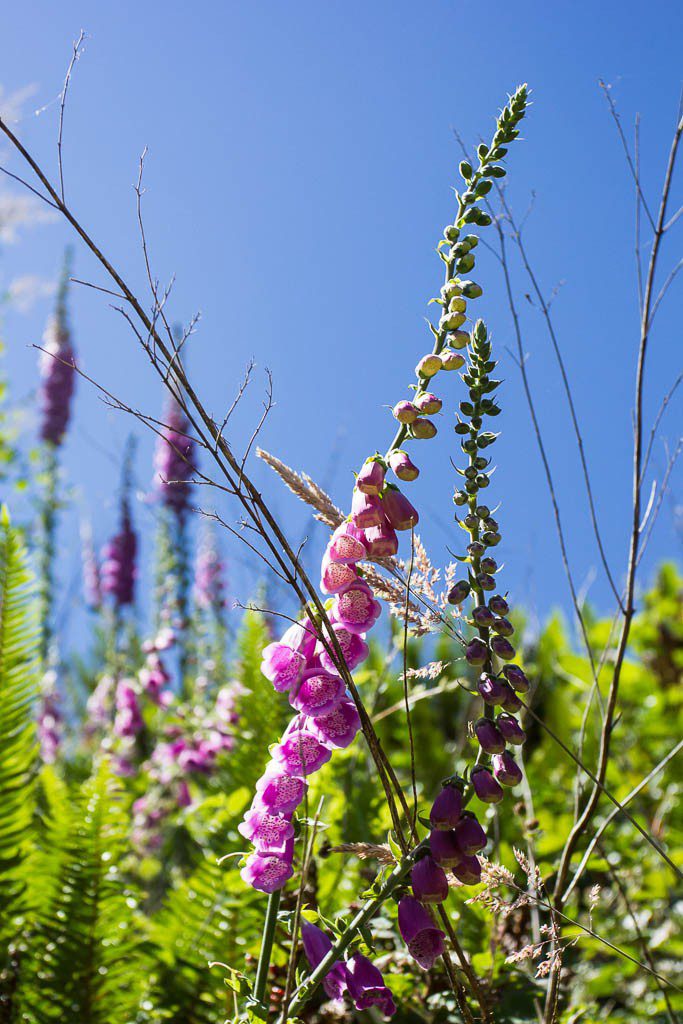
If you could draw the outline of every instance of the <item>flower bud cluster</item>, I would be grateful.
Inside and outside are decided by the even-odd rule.
[[[496,417],[500,411],[494,396],[500,383],[493,375],[497,364],[492,358],[492,348],[484,322],[478,319],[471,333],[468,364],[462,378],[469,390],[468,400],[461,402],[456,430],[467,466],[458,470],[464,485],[454,493],[455,506],[468,510],[459,524],[469,536],[466,555],[461,559],[468,567],[468,579],[458,581],[449,592],[449,601],[456,606],[462,606],[469,597],[473,602],[467,619],[477,632],[466,646],[465,657],[469,664],[481,671],[477,686],[484,705],[484,714],[473,726],[479,746],[479,755],[470,780],[475,793],[483,802],[496,803],[503,799],[503,788],[517,785],[521,780],[521,771],[509,749],[524,743],[525,734],[515,714],[523,706],[518,694],[528,691],[529,683],[522,669],[513,663],[516,653],[511,640],[515,630],[508,617],[510,609],[506,598],[497,592],[498,563],[491,552],[501,541],[499,525],[488,505],[483,503],[481,494],[490,484],[491,459],[486,453],[498,436],[485,428],[487,417]]]
[[[39,406],[41,414],[40,433],[42,440],[57,447],[63,440],[69,422],[76,375],[75,354],[69,327],[66,306],[66,298],[69,269],[69,262],[67,257],[58,292],[55,312],[48,323],[43,337],[44,345],[40,355],[39,367],[41,379],[39,394]]]
[[[137,536],[132,524],[129,503],[125,493],[121,502],[119,532],[102,548],[101,581],[102,592],[111,596],[118,609],[133,604],[137,574],[136,558],[137,552]]]

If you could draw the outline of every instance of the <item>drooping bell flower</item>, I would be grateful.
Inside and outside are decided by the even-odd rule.
[[[377,1006],[384,1017],[390,1017],[396,1012],[396,1008],[391,991],[386,985],[379,969],[366,957],[357,953],[346,961],[346,977],[349,994],[358,1010],[366,1010],[373,1006]]]
[[[368,549],[368,555],[374,558],[382,558],[391,557],[397,554],[399,545],[397,536],[395,530],[391,524],[385,520],[378,525],[366,528],[364,531],[366,544]]]
[[[368,527],[380,525],[385,517],[382,508],[380,500],[377,496],[366,494],[354,487],[352,502],[351,515],[354,525],[359,529],[367,529]]]
[[[412,461],[407,453],[402,450],[394,450],[389,457],[389,464],[392,470],[398,479],[407,482],[413,482],[419,475],[419,469]]]
[[[411,424],[418,418],[418,411],[414,404],[407,400],[402,400],[395,405],[393,409],[393,415],[401,424]]]
[[[347,748],[355,737],[359,730],[361,725],[357,709],[352,701],[344,700],[334,711],[327,715],[311,720],[308,727],[311,733],[323,743],[336,748]]]
[[[428,855],[417,860],[411,871],[411,886],[415,897],[424,903],[441,903],[448,897],[448,880],[443,868],[432,856]]]
[[[510,642],[504,636],[496,635],[491,638],[491,647],[494,653],[502,660],[509,661],[515,657],[516,651]]]
[[[417,439],[432,439],[438,433],[436,425],[429,419],[421,417],[415,420],[410,426],[410,431],[412,436]]]
[[[315,925],[303,919],[301,927],[302,941],[305,953],[311,968],[315,970],[332,949],[332,942],[328,935]],[[322,984],[325,992],[330,999],[341,999],[347,987],[347,967],[339,961],[336,961],[325,976]]]
[[[374,597],[372,590],[365,582],[360,581],[351,585],[335,597],[333,612],[336,621],[342,625],[350,632],[358,634],[366,633],[374,624],[381,613],[381,605]]]
[[[507,751],[494,755],[492,759],[493,772],[496,779],[502,786],[513,787],[519,784],[522,779],[522,772],[511,754]]]
[[[475,723],[474,730],[478,741],[480,745],[485,752],[490,754],[502,752],[505,748],[505,740],[503,735],[494,722],[490,719],[482,717]]]
[[[445,947],[445,934],[435,926],[427,910],[415,897],[405,896],[398,903],[398,917],[399,929],[411,955],[422,968],[426,970],[431,969],[437,958],[443,954]]]
[[[339,623],[334,622],[332,626],[338,644],[341,650],[347,668],[352,671],[369,656],[369,647],[361,635],[351,632]],[[334,660],[320,640],[315,649],[315,653],[324,669],[329,672],[338,672]]]
[[[280,762],[270,761],[263,774],[256,784],[256,790],[260,797],[261,803],[272,812],[279,812],[283,814],[288,814],[294,811],[303,801],[307,788],[307,784],[301,776],[288,773]]]
[[[417,525],[419,521],[419,514],[407,497],[397,488],[388,485],[382,499],[382,507],[389,522],[395,530],[409,530]]]
[[[240,874],[242,879],[253,888],[265,893],[270,894],[283,887],[287,880],[293,876],[293,869],[291,856],[279,856],[271,854],[262,854],[255,852],[248,857],[245,865]]]
[[[179,808],[185,808],[192,805],[192,799],[190,791],[186,781],[184,780],[180,780],[176,793],[176,803]]]
[[[468,856],[476,853],[483,849],[486,845],[487,841],[486,833],[478,821],[475,815],[470,812],[464,812],[459,823],[455,829],[455,839],[458,846],[464,855]]]
[[[380,494],[384,486],[385,468],[382,462],[378,459],[374,458],[370,458],[365,461],[358,475],[356,482],[356,487],[363,493],[376,496]]]
[[[435,861],[444,868],[450,867],[462,858],[463,853],[457,842],[456,835],[454,830],[431,830],[429,837],[429,842],[431,854]]]
[[[194,444],[189,435],[190,425],[186,415],[176,399],[172,397],[169,401],[165,413],[165,421],[158,438],[154,459],[155,477],[155,488],[161,503],[181,518],[188,511],[191,494],[191,480],[194,472],[193,455]]]
[[[329,714],[336,709],[343,699],[346,691],[345,683],[339,676],[320,669],[313,668],[304,672],[300,680],[292,691],[290,697],[290,703],[296,710],[309,717],[316,718]]]
[[[288,689],[298,681],[314,651],[316,642],[316,635],[310,620],[304,618],[287,629],[280,640],[270,644],[264,649],[261,671],[279,693]]]
[[[331,561],[347,564],[354,563],[366,557],[367,552],[362,533],[351,521],[345,521],[333,533],[327,548],[327,553]]]
[[[451,871],[460,882],[465,885],[471,885],[478,884],[481,879],[481,865],[478,858],[473,855],[465,856],[456,864],[452,866]]]
[[[521,745],[525,742],[526,734],[518,721],[511,714],[505,713],[501,713],[497,719],[497,725],[502,735],[507,742],[513,745]]]
[[[56,446],[61,445],[68,426],[76,376],[75,354],[71,339],[66,308],[66,297],[69,274],[69,258],[67,254],[57,297],[55,312],[49,321],[43,337],[43,348],[40,354],[39,365],[41,380],[38,401],[41,414],[40,433],[42,440]]]
[[[112,596],[117,607],[121,608],[132,604],[134,599],[135,582],[137,575],[136,561],[137,545],[137,537],[133,528],[127,498],[122,499],[120,531],[104,546],[102,553],[101,579],[103,592]]]
[[[246,813],[244,819],[238,826],[239,833],[251,841],[258,852],[262,854],[267,853],[283,857],[287,849],[287,843],[294,835],[294,828],[288,816],[280,813],[274,813],[257,798]]]
[[[336,594],[354,582],[359,578],[353,564],[336,561],[331,559],[327,551],[323,558],[321,569],[321,582],[320,586],[323,593],[328,594]],[[362,556],[365,557],[365,551]]]
[[[489,770],[484,765],[476,765],[473,768],[470,776],[473,788],[476,795],[482,802],[489,803],[499,803],[503,798],[504,794],[502,789]]]
[[[503,682],[503,699],[501,705],[502,709],[507,712],[513,714],[517,713],[522,707],[522,701],[507,682]]]
[[[306,776],[316,771],[330,759],[331,751],[311,732],[306,729],[306,720],[299,716],[291,722],[281,741],[272,750],[272,758],[282,765],[286,772],[291,775]]]
[[[462,791],[456,785],[445,785],[435,799],[430,812],[430,822],[433,829],[447,831],[454,828],[460,818],[462,810]]]

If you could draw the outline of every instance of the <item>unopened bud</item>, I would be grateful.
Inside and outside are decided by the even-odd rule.
[[[447,342],[453,349],[463,349],[469,344],[470,336],[468,332],[456,330],[448,335]]]
[[[465,359],[459,354],[453,351],[446,349],[441,352],[442,370],[451,371],[461,369],[465,363]]]
[[[393,415],[399,422],[407,424],[413,423],[418,417],[418,411],[412,402],[404,400],[397,403],[393,409]]]
[[[418,439],[432,439],[437,433],[437,429],[432,421],[424,418],[418,418],[411,424],[410,429],[412,436]]]
[[[493,630],[500,635],[506,637],[512,636],[514,632],[514,628],[510,621],[507,618],[501,617],[500,618],[496,618],[492,625]]]
[[[494,621],[494,616],[490,609],[485,605],[478,605],[472,612],[472,618],[477,625],[483,628],[489,628]]]
[[[484,664],[489,656],[489,652],[485,643],[480,638],[474,637],[468,644],[466,648],[465,657],[469,664],[475,666]]]
[[[508,682],[513,689],[519,693],[524,693],[528,692],[530,685],[527,676],[519,666],[514,664],[504,666],[503,672]]]
[[[501,595],[493,595],[489,600],[489,606],[495,614],[502,617],[508,614],[509,610],[509,606],[506,600]]]
[[[447,598],[449,604],[458,605],[462,604],[465,601],[469,594],[471,589],[469,582],[465,580],[462,580],[455,583],[450,589],[448,593]]]
[[[465,299],[461,297],[456,296],[450,299],[448,308],[450,313],[465,313],[467,304]]]
[[[422,357],[416,367],[416,374],[421,377],[432,378],[441,368],[441,360],[439,355],[431,353]]]
[[[466,318],[465,313],[452,312],[454,313],[445,313],[440,319],[439,326],[441,330],[450,331],[456,331],[465,322]]]
[[[481,566],[482,571],[488,574],[494,574],[497,572],[498,568],[497,562],[491,557],[487,557],[482,559]],[[485,547],[482,544],[482,554]]]
[[[495,654],[502,660],[507,661],[512,660],[515,656],[515,649],[505,637],[496,634],[491,641],[491,647]]]
[[[415,398],[414,404],[419,411],[431,415],[439,412],[442,407],[442,400],[430,392],[424,392]]]
[[[396,476],[401,480],[410,482],[416,479],[419,475],[419,469],[414,464],[407,453],[401,450],[394,450],[389,457],[389,465]]]

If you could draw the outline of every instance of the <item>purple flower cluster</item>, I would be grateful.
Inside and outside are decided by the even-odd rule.
[[[184,516],[188,509],[191,491],[191,480],[194,470],[193,440],[188,436],[190,426],[186,415],[176,400],[171,398],[165,413],[165,424],[160,433],[154,457],[155,477],[157,493],[162,503],[180,517]]]
[[[226,602],[225,591],[225,566],[216,545],[214,535],[208,531],[203,538],[198,551],[195,568],[194,589],[194,596],[197,606],[203,610],[219,610],[225,607]]]
[[[55,762],[58,750],[61,743],[61,727],[62,717],[59,707],[56,689],[57,676],[54,670],[50,669],[44,674],[41,686],[41,703],[37,726],[42,758],[45,763],[50,764]]]
[[[39,367],[41,379],[39,394],[39,405],[41,413],[40,435],[43,440],[55,446],[60,445],[64,437],[69,421],[76,376],[75,352],[71,340],[67,322],[62,288],[58,301],[57,309],[47,326],[44,336],[44,345],[40,355]]]
[[[117,608],[133,604],[137,571],[136,564],[137,536],[133,528],[127,499],[123,498],[121,505],[120,530],[102,549],[101,584],[103,593],[111,595]]]
[[[386,985],[379,969],[367,957],[357,953],[348,958],[345,962],[337,961],[331,966],[322,983],[325,992],[330,999],[341,999],[346,992],[353,1001],[356,1008],[361,1011],[376,1006],[384,1017],[390,1017],[397,1011],[391,991]],[[302,940],[306,956],[312,969],[316,968],[328,954],[332,948],[332,942],[329,936],[314,924],[304,920],[302,924]]]

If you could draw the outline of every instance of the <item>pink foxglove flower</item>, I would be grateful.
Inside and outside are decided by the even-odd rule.
[[[483,849],[486,845],[487,841],[486,833],[478,821],[475,815],[468,811],[463,813],[460,821],[454,831],[456,843],[464,855],[468,856],[476,853]]]
[[[318,737],[306,729],[306,720],[300,716],[291,722],[281,741],[272,750],[273,759],[280,763],[288,774],[305,776],[316,771],[330,759],[331,752]]]
[[[425,903],[441,903],[448,897],[448,881],[443,867],[435,861],[432,856],[428,855],[417,860],[411,871],[411,886],[415,897]]]
[[[501,753],[505,748],[505,740],[501,731],[494,722],[490,719],[482,717],[475,723],[474,730],[478,741],[483,750],[488,754]]]
[[[430,812],[430,822],[433,830],[452,830],[458,822],[462,812],[462,791],[456,785],[445,785],[435,799]]]
[[[426,970],[430,969],[445,949],[445,934],[435,926],[428,912],[418,900],[410,896],[404,896],[398,904],[398,917],[399,929],[411,955],[422,968]]]
[[[55,313],[48,323],[43,339],[43,348],[40,354],[39,366],[41,381],[38,401],[41,413],[40,435],[43,440],[55,446],[61,445],[68,426],[76,375],[75,355],[69,330],[66,308],[66,291],[68,279],[68,266],[66,266],[58,293]]]
[[[476,856],[472,855],[463,857],[459,862],[451,867],[451,871],[462,884],[469,885],[479,884],[481,877],[481,864]]]
[[[367,552],[362,533],[352,522],[345,521],[333,533],[327,549],[327,553],[331,561],[349,564],[354,563],[366,557]]]
[[[333,623],[333,628],[338,644],[341,649],[347,668],[352,671],[369,656],[369,647],[361,635],[351,632],[339,623]],[[314,650],[320,661],[321,665],[329,672],[338,672],[337,668],[333,659],[320,641]]]
[[[502,788],[494,778],[490,771],[484,765],[475,765],[472,770],[470,777],[475,794],[482,802],[489,803],[498,803],[503,799],[504,795]]]
[[[501,713],[496,720],[497,726],[505,740],[510,744],[518,746],[524,744],[526,737],[526,733],[517,720],[511,714],[505,713]]]
[[[513,787],[519,784],[522,779],[522,772],[511,754],[507,751],[494,755],[492,760],[493,772],[496,779],[502,786]]]
[[[462,858],[463,852],[458,844],[454,830],[447,831],[443,830],[431,830],[429,838],[429,842],[431,854],[435,861],[444,868],[448,868],[459,861]]]
[[[272,761],[266,767],[264,774],[256,783],[256,789],[262,803],[266,807],[272,812],[279,812],[283,814],[293,813],[303,800],[307,789],[307,784],[301,776],[288,773],[280,762]]]
[[[384,512],[391,526],[396,530],[409,530],[418,524],[419,514],[412,504],[398,488],[392,487],[387,487],[382,502]]]
[[[128,501],[124,498],[121,507],[121,522],[119,531],[104,548],[102,552],[101,580],[103,592],[111,595],[118,608],[133,604],[135,584],[137,574],[136,562],[137,546],[137,537],[132,525]]]
[[[254,852],[247,859],[245,867],[241,870],[240,875],[245,882],[258,890],[269,894],[282,887],[293,874],[291,857]]]
[[[193,456],[193,441],[188,435],[190,425],[186,415],[176,400],[172,397],[165,412],[165,425],[162,427],[155,452],[154,465],[156,472],[156,489],[162,503],[179,516],[184,516],[188,509],[191,492],[191,479],[194,473]]]
[[[278,856],[284,856],[288,848],[287,843],[294,835],[294,828],[288,816],[278,813],[274,813],[260,802],[257,798],[245,815],[243,822],[238,825],[238,831],[246,838],[250,840],[260,854],[269,853]]]
[[[357,709],[352,701],[346,699],[331,713],[322,717],[312,720],[309,727],[311,731],[323,743],[333,747],[342,748],[348,747],[358,733],[361,724]]]
[[[316,718],[326,715],[335,710],[344,698],[346,689],[344,681],[337,675],[318,669],[313,668],[305,671],[300,681],[293,690],[290,696],[290,702],[295,709],[308,717]]]
[[[391,991],[386,985],[379,969],[366,957],[357,953],[346,962],[346,970],[348,991],[357,1009],[362,1011],[377,1006],[384,1017],[390,1017],[397,1011]]]
[[[366,494],[355,488],[353,494],[351,515],[354,525],[359,529],[366,529],[369,527],[380,525],[384,519],[384,515],[381,502],[378,496]]]
[[[366,633],[374,624],[381,613],[381,605],[374,597],[372,590],[365,582],[360,581],[351,585],[335,597],[333,611],[335,619],[350,632],[358,634]]]
[[[299,680],[315,648],[316,636],[309,619],[303,619],[288,628],[279,641],[270,644],[264,649],[261,670],[265,677],[269,679],[275,689],[281,692],[288,689]]]
[[[394,528],[386,520],[378,525],[366,528],[364,532],[369,555],[375,558],[382,558],[391,557],[397,554],[399,545],[397,536]]]
[[[315,969],[332,949],[332,941],[319,927],[303,919],[301,930],[303,947],[311,968]],[[337,960],[324,977],[323,984],[324,991],[330,999],[341,999],[347,987],[347,971],[345,965]]]
[[[419,469],[414,464],[407,453],[401,450],[396,450],[389,456],[389,464],[392,470],[398,479],[408,482],[414,481],[419,475]]]
[[[353,564],[336,561],[332,560],[326,551],[323,560],[321,570],[321,591],[327,595],[337,593],[354,582],[359,578]],[[366,557],[364,551],[362,557]]]

